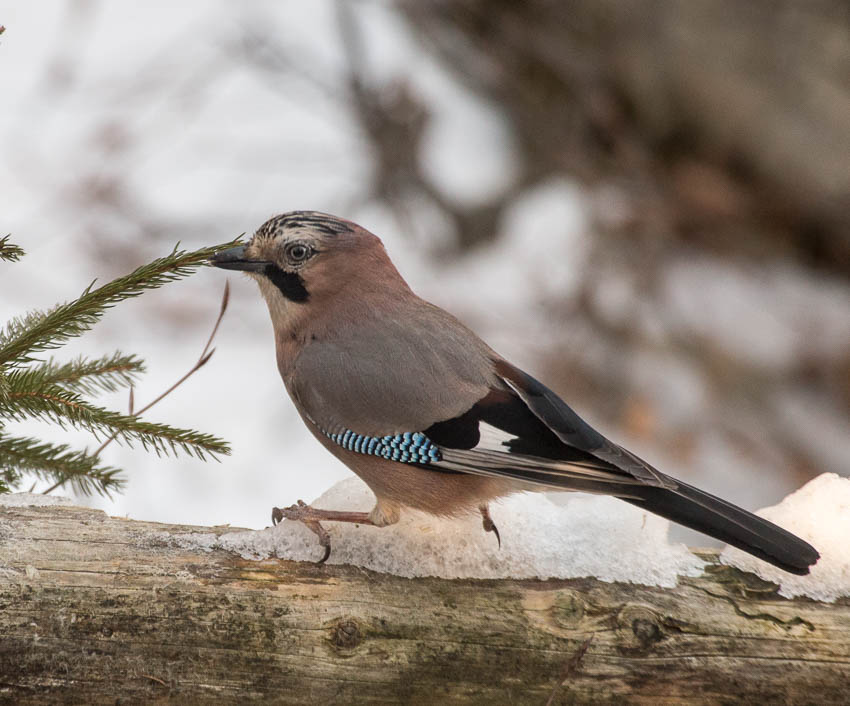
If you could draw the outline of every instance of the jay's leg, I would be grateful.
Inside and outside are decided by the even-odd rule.
[[[397,522],[399,517],[398,508],[391,505],[379,502],[371,512],[340,511],[319,509],[309,506],[300,500],[295,504],[283,509],[274,507],[272,511],[272,522],[276,525],[284,519],[300,521],[318,536],[320,544],[324,549],[324,555],[317,563],[322,564],[329,558],[331,550],[330,536],[319,521],[332,521],[371,525],[381,527]]]
[[[500,535],[497,527],[490,516],[488,504],[483,504],[478,507],[483,521],[483,527],[486,532],[493,532],[496,536],[499,548],[501,545]]]

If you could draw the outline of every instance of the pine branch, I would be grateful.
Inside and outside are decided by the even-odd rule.
[[[128,416],[88,403],[77,394],[54,384],[44,383],[34,386],[29,384],[32,379],[30,371],[17,371],[8,376],[10,390],[5,401],[0,406],[0,417],[20,421],[30,418],[52,421],[65,429],[68,425],[94,433],[96,438],[112,435],[132,447],[133,441],[139,441],[146,450],[154,450],[158,455],[174,453],[179,449],[204,461],[206,453],[215,459],[218,454],[228,455],[230,451],[229,446],[221,440],[211,435],[143,421],[136,416]]]
[[[199,267],[205,265],[210,257],[219,250],[233,246],[238,243],[238,238],[230,243],[204,248],[190,252],[174,250],[171,254],[140,267],[128,275],[117,279],[97,289],[92,289],[93,284],[86,288],[78,299],[58,306],[48,312],[36,312],[12,322],[0,339],[0,364],[21,365],[32,360],[32,353],[60,347],[71,338],[80,335],[91,328],[107,310],[122,300],[140,295],[146,290],[156,288],[192,273]]]
[[[193,367],[167,389],[146,405],[134,413],[134,392],[132,387],[130,388],[129,405],[130,415],[140,416],[174,391],[209,361],[216,349],[210,349],[228,306],[230,293],[229,282],[225,281],[225,285],[218,315],[212,330],[200,355]],[[114,435],[104,441],[102,445],[96,450],[95,455],[99,454],[115,439]]]
[[[121,301],[188,275],[207,263],[212,254],[237,243],[238,239],[230,243],[189,252],[177,250],[97,289],[90,285],[77,300],[57,306],[46,312],[32,312],[11,321],[0,334],[0,492],[7,492],[19,484],[26,473],[54,483],[47,492],[70,482],[78,492],[107,494],[122,487],[118,469],[102,465],[97,456],[113,438],[132,446],[136,442],[160,455],[176,454],[181,451],[202,460],[231,452],[225,442],[211,435],[140,420],[140,414],[168,394],[209,360],[213,352],[210,347],[227,305],[227,289],[212,333],[197,363],[178,382],[136,414],[133,409],[133,382],[144,369],[140,358],[118,352],[95,359],[81,357],[66,363],[39,360],[34,356],[42,351],[59,347],[70,339],[90,329],[108,309]],[[43,443],[34,439],[9,437],[2,434],[3,423],[8,420],[19,421],[30,418],[46,420],[65,428],[70,427],[89,431],[99,440],[105,438],[105,443],[93,453],[73,450],[66,445]],[[130,387],[130,413],[126,415],[92,404],[83,397],[106,391],[113,392],[123,387]],[[0,253],[7,259],[17,259],[23,252],[4,238],[0,242]]]
[[[45,316],[54,311],[58,307],[54,307],[46,311],[32,311],[20,316],[11,318],[0,333],[0,346],[4,347],[11,341],[24,334],[30,328],[43,320]],[[26,359],[21,362],[26,362],[30,359]]]
[[[10,234],[0,239],[0,260],[11,261],[17,261],[25,254],[22,248],[10,242],[9,241]]]
[[[5,481],[10,486],[14,486],[20,479],[20,472],[27,472],[43,480],[51,480],[60,477],[71,483],[75,490],[87,495],[95,491],[102,495],[109,497],[112,491],[120,490],[124,482],[118,475],[119,469],[101,465],[98,458],[84,451],[75,451],[65,444],[55,444],[45,443],[33,438],[0,435],[0,485]]]
[[[84,394],[93,395],[99,392],[114,392],[122,388],[131,387],[144,371],[144,364],[142,360],[133,355],[126,355],[116,352],[111,355],[92,360],[82,357],[64,364],[58,364],[52,359],[35,369],[41,373],[45,382],[53,383],[72,391]]]

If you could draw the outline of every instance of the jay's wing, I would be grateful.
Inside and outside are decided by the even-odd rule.
[[[530,376],[504,361],[498,360],[493,362],[497,382],[464,413],[453,418],[437,422],[424,430],[424,435],[440,448],[441,460],[429,464],[439,469],[505,477],[554,488],[628,496],[634,486],[672,487],[674,482],[623,448],[611,442],[590,426],[550,390]]]
[[[481,439],[470,451],[482,461],[529,467],[536,464],[543,475],[531,476],[526,479],[549,485],[600,492],[612,492],[604,485],[598,489],[573,487],[568,482],[583,479],[608,484],[643,485],[672,488],[675,482],[624,448],[610,441],[588,424],[552,391],[531,376],[503,360],[495,359],[493,363],[499,385],[493,389],[461,418],[438,425],[439,430],[464,424],[477,424]],[[449,452],[446,457],[457,462],[468,455]]]
[[[675,482],[593,429],[548,388],[502,359],[446,311],[417,300],[413,311],[394,306],[372,312],[356,326],[339,327],[332,338],[305,345],[298,357],[288,387],[303,416],[320,431],[345,448],[422,465],[430,470],[500,476],[545,486],[626,496],[632,486],[674,487]],[[421,434],[438,453],[421,449]],[[404,441],[403,434],[417,434],[416,440]],[[412,444],[419,450],[409,454]]]
[[[297,359],[288,387],[301,412],[318,430],[347,448],[379,455],[387,452],[382,439],[407,434],[419,434],[440,451],[423,459],[421,454],[407,454],[406,463],[425,463],[430,470],[495,475],[564,489],[623,494],[622,485],[668,486],[671,480],[594,430],[548,388],[501,359],[476,336],[440,308],[420,304],[414,312],[376,311],[377,320],[339,330],[334,338],[305,346]],[[403,452],[389,456],[400,461]]]

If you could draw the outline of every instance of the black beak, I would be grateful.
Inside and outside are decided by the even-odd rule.
[[[209,263],[214,266],[224,269],[233,270],[239,270],[251,272],[264,272],[266,267],[272,263],[267,262],[269,261],[245,259],[245,246],[238,246],[218,252],[209,259]]]

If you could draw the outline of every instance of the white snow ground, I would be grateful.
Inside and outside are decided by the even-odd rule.
[[[494,534],[485,532],[479,515],[456,519],[444,519],[406,510],[398,524],[382,528],[331,522],[323,523],[331,536],[332,550],[328,564],[348,564],[407,577],[432,576],[448,578],[595,577],[604,581],[620,581],[674,587],[678,576],[698,576],[705,564],[682,544],[667,541],[668,522],[612,498],[573,494],[564,505],[556,505],[543,494],[528,493],[509,497],[491,506],[491,515],[501,534],[501,549]],[[197,533],[170,537],[182,546],[227,549],[252,560],[273,557],[314,562],[323,555],[316,536],[301,523],[286,521],[277,526],[258,531],[223,534]],[[317,508],[371,511],[375,497],[361,479],[353,477],[337,483],[314,502]]]

